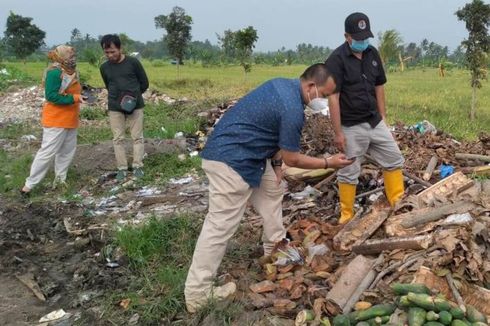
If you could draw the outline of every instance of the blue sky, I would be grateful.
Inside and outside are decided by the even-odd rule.
[[[311,0],[307,1],[295,0],[187,0],[177,1],[155,0],[74,0],[67,1],[53,0],[0,0],[0,32],[4,30],[7,17],[10,11],[33,18],[33,22],[47,33],[46,44],[51,45],[68,42],[71,30],[75,27],[94,36],[110,33],[126,33],[133,39],[144,41],[160,39],[165,31],[155,29],[153,18],[158,15],[170,13],[174,6],[181,6],[193,18],[192,33],[193,39],[203,41],[208,38],[212,43],[217,44],[216,33],[221,34],[227,29],[236,30],[250,25],[257,29],[259,38],[255,49],[262,51],[275,51],[283,46],[288,49],[295,48],[298,43],[308,43],[334,48],[343,42],[344,20],[347,15],[356,11],[364,12],[370,17],[372,30],[376,38],[379,32],[394,28],[400,33],[405,43],[414,42],[418,43],[425,38],[444,46],[449,46],[450,50],[455,49],[468,34],[463,23],[453,13],[471,0]]]

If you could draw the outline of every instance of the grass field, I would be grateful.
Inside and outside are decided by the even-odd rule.
[[[388,118],[390,122],[401,121],[408,125],[426,119],[441,129],[460,139],[475,139],[480,131],[490,131],[490,86],[488,82],[483,83],[483,88],[478,91],[477,117],[476,121],[469,121],[468,114],[470,109],[471,91],[469,84],[469,72],[461,70],[448,71],[446,77],[442,78],[438,76],[436,69],[423,69],[389,73],[386,88]],[[160,61],[154,62],[144,61],[143,63],[149,76],[151,88],[162,92],[170,96],[180,98],[184,97],[199,102],[201,106],[211,105],[226,100],[240,97],[261,83],[271,78],[280,77],[294,78],[300,75],[306,67],[301,65],[283,66],[274,67],[270,66],[254,66],[252,72],[246,75],[239,66],[230,66],[206,68],[196,65],[189,64],[182,66],[177,70],[176,66],[164,64]],[[103,86],[98,69],[82,62],[79,66],[83,80],[92,85],[99,87]],[[39,80],[45,65],[41,62],[23,64],[19,63],[11,63],[6,65],[12,65],[31,76],[35,80]]]
[[[198,325],[205,317],[210,320],[206,325],[238,325],[234,322],[245,309],[239,302],[223,307],[211,304],[194,316],[186,315],[184,305],[183,288],[194,245],[202,222],[201,216],[182,215],[163,219],[152,219],[142,227],[125,227],[114,231],[111,235],[113,245],[120,247],[127,256],[133,277],[127,286],[111,293],[106,293],[100,302],[106,324],[123,325],[136,312],[141,318],[141,324],[168,324],[175,319],[180,320],[180,325]],[[150,87],[176,98],[186,97],[192,101],[173,105],[148,105],[145,109],[145,137],[170,138],[178,131],[194,133],[202,122],[194,113],[205,110],[222,101],[238,98],[264,81],[277,76],[292,78],[299,76],[306,67],[298,65],[277,67],[265,66],[254,66],[252,72],[245,76],[240,67],[220,67],[206,68],[196,65],[183,65],[178,73],[175,66],[167,65],[160,66],[145,61],[144,65],[150,78]],[[490,131],[490,87],[487,81],[478,93],[477,119],[471,122],[468,117],[471,95],[468,72],[458,70],[448,71],[446,78],[439,78],[435,69],[389,73],[386,88],[388,116],[390,122],[401,121],[408,125],[426,119],[441,129],[463,139],[475,139],[480,131]],[[170,178],[184,175],[191,171],[199,171],[200,161],[198,157],[181,162],[174,153],[149,156],[145,161],[145,176],[140,184],[153,186]],[[0,195],[9,195],[13,198],[27,176],[32,159],[32,152],[12,153],[0,150]],[[255,238],[231,245],[223,262],[224,266],[234,261],[248,261],[253,248],[259,241],[260,233]],[[81,127],[79,131],[79,143],[88,144],[112,138],[108,123],[95,126]],[[41,136],[40,127],[23,124],[13,124],[0,129],[0,138],[15,140],[26,133]],[[9,63],[29,75],[34,83],[40,80],[45,63]],[[97,68],[81,62],[80,67],[82,80],[94,86],[103,87]],[[88,183],[87,177],[79,174],[71,169],[68,179],[70,187],[64,195],[67,199]],[[40,201],[49,200],[53,193],[44,191],[52,178],[49,174],[44,185],[33,193],[34,200]],[[106,121],[105,112],[85,109],[81,116],[86,119]],[[131,303],[126,311],[119,308],[119,303],[123,299],[130,299]]]

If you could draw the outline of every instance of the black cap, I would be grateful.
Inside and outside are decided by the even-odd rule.
[[[374,37],[370,29],[370,23],[369,19],[366,14],[361,13],[357,12],[351,14],[346,18],[345,23],[345,32],[351,35],[354,40],[362,40],[366,39],[370,37]]]

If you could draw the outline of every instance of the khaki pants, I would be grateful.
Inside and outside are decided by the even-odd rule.
[[[284,238],[286,233],[282,220],[282,208],[283,190],[276,182],[276,177],[269,160],[266,165],[266,169],[259,188],[252,188],[230,167],[222,162],[203,160],[202,166],[209,180],[209,210],[204,222],[194,253],[192,262],[185,285],[185,293],[186,303],[201,302],[209,296],[212,289],[213,279],[216,275],[218,268],[225,253],[228,242],[237,229],[245,210],[249,199],[264,221],[262,240],[264,244],[264,251],[266,255],[270,254],[274,244]]]
[[[373,129],[368,123],[363,123],[349,127],[342,126],[346,141],[345,155],[349,158],[356,157],[357,159],[350,165],[338,170],[337,174],[337,178],[340,183],[354,184],[358,184],[358,179],[361,169],[362,158],[367,152],[382,166],[384,170],[392,170],[402,168],[404,163],[404,159],[390,131],[384,121],[380,121],[378,125]]]
[[[54,162],[55,178],[64,182],[66,179],[68,169],[76,151],[77,143],[77,129],[53,128],[43,128],[42,142],[41,147],[38,151],[31,166],[29,177],[25,180],[25,186],[32,190],[45,176],[54,157]]]
[[[143,109],[136,109],[132,114],[126,115],[124,113],[117,111],[109,111],[109,119],[111,128],[113,135],[113,142],[116,161],[118,170],[127,170],[128,166],[125,149],[125,140],[126,122],[128,122],[131,136],[133,143],[133,161],[132,168],[143,167],[144,146],[143,129]]]

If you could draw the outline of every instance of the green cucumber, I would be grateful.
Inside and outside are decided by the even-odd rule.
[[[400,296],[397,301],[397,305],[401,308],[404,308],[409,307],[415,305],[409,300],[407,295],[403,295],[405,296]]]
[[[426,317],[426,312],[423,308],[417,307],[410,307],[408,311],[408,325],[411,326],[421,326],[424,324]]]
[[[470,325],[466,322],[460,319],[453,319],[452,323],[451,321],[451,326],[468,326]]]
[[[428,311],[430,312],[427,312],[426,316],[426,320],[429,321],[435,321],[439,319],[439,314],[437,314],[437,313],[433,311]]]
[[[365,321],[361,321],[357,323],[356,326],[369,326],[371,325],[367,322]]]
[[[449,311],[451,308],[451,306],[449,302],[443,298],[437,297],[436,297],[433,299],[436,310],[440,312],[441,311]]]
[[[450,312],[454,319],[463,319],[465,317],[465,313],[464,312],[461,308],[457,307],[452,307],[450,310]]]
[[[425,322],[424,326],[443,326],[445,325],[441,323],[436,321],[430,321],[426,323]]]
[[[409,292],[416,293],[420,293],[431,294],[430,289],[428,288],[423,284],[416,284],[418,283],[410,284],[399,283],[395,283],[391,285],[391,288],[395,294],[400,295],[405,295],[409,293]]]
[[[450,325],[452,321],[453,317],[451,313],[447,311],[442,311],[440,312],[439,313],[439,322],[445,325]]]
[[[379,304],[365,310],[359,311],[357,312],[357,316],[355,317],[356,321],[368,320],[379,316],[379,317],[387,315],[391,315],[395,310],[396,306],[392,304]]]
[[[337,315],[333,320],[333,326],[350,326],[351,324],[348,316],[346,315]]]
[[[426,310],[435,310],[435,306],[433,297],[427,294],[415,293],[411,292],[407,294],[408,300],[412,302],[419,307],[423,308]]]
[[[466,315],[468,320],[473,323],[476,322],[482,322],[486,323],[487,321],[485,315],[484,315],[473,306],[471,305],[466,305]]]

